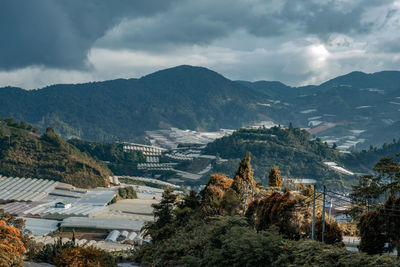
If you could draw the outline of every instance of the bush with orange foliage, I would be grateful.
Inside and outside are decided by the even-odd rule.
[[[0,266],[8,267],[9,266],[20,266],[22,260],[22,256],[25,252],[25,248],[23,243],[21,239],[21,232],[17,228],[13,226],[7,225],[6,221],[0,219]]]
[[[73,247],[75,248],[65,249],[55,257],[54,262],[56,266],[63,267],[79,267],[83,266],[88,267],[100,267],[98,266],[111,267],[116,266],[116,260],[108,254],[101,250],[91,247]]]
[[[288,238],[292,239],[296,239],[300,238],[302,229],[301,222],[298,221],[295,215],[296,209],[295,205],[299,202],[288,192],[283,195],[277,192],[275,192],[268,196],[262,199],[258,199],[251,203],[246,213],[247,218],[257,231],[265,230],[274,225],[279,228],[279,232]]]
[[[224,214],[223,203],[223,198],[227,190],[231,187],[233,180],[229,178],[224,174],[220,174],[212,174],[209,181],[207,185],[201,193],[203,200],[203,211],[207,214],[211,215],[213,214],[217,214],[221,215]]]

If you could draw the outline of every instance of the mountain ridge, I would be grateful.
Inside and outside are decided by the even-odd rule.
[[[122,79],[76,84],[61,84],[30,91],[15,87],[0,87],[0,116],[26,121],[43,130],[49,125],[64,137],[69,138],[76,137],[96,141],[113,141],[120,140],[144,142],[144,131],[174,127],[185,129],[208,131],[223,128],[235,129],[254,123],[271,120],[277,124],[288,125],[291,121],[296,127],[313,128],[323,124],[340,125],[317,135],[329,141],[329,136],[350,136],[349,131],[356,130],[366,130],[359,137],[365,140],[365,146],[381,144],[383,134],[381,130],[399,122],[397,108],[400,77],[400,71],[385,71],[369,74],[361,72],[352,72],[329,80],[319,85],[292,87],[277,81],[233,81],[216,72],[203,67],[183,65],[158,71],[139,78]],[[397,127],[390,127],[395,130],[389,140],[400,136]]]

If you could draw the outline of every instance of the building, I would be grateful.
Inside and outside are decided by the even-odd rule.
[[[62,202],[58,202],[55,204],[55,208],[60,208],[67,209],[71,208],[72,204],[66,201],[60,201]]]

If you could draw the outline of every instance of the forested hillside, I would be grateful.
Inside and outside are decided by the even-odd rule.
[[[385,142],[382,146],[376,147],[372,146],[368,149],[355,151],[352,153],[344,155],[344,159],[343,161],[345,165],[352,169],[356,171],[364,172],[367,170],[371,170],[374,166],[381,158],[386,157],[396,157],[400,152],[400,138],[397,140],[395,139],[390,143]]]
[[[96,142],[92,142],[79,139],[71,139],[67,142],[73,145],[81,151],[86,153],[99,160],[104,162],[112,172],[116,175],[130,175],[134,174],[137,170],[137,164],[145,162],[145,158],[141,152],[137,151],[123,151],[123,144],[119,143]]]
[[[81,152],[74,146],[66,142],[49,127],[44,134],[40,135],[38,130],[25,122],[16,122],[11,119],[0,119],[0,174],[6,176],[40,178],[59,181],[71,184],[75,186],[88,188],[108,185],[108,178],[111,174],[110,170],[104,165],[87,154]]]
[[[110,81],[71,85],[54,85],[42,89],[29,91],[17,88],[0,88],[0,116],[11,117],[31,123],[42,130],[49,126],[53,128],[65,138],[76,137],[87,140],[104,141],[115,141],[120,140],[129,141],[142,140],[145,131],[169,127],[177,127],[183,129],[216,130],[220,128],[228,128],[235,129],[253,121],[265,120],[270,112],[256,103],[267,99],[264,95],[232,81],[215,72],[201,67],[181,66],[174,68],[160,71],[138,79],[120,79]]]
[[[214,142],[208,144],[205,150],[207,154],[219,154],[221,158],[230,160],[226,163],[216,165],[216,171],[226,172],[231,175],[236,168],[238,160],[249,152],[252,154],[252,161],[255,172],[255,178],[260,181],[265,185],[268,183],[267,178],[269,169],[276,165],[281,171],[282,175],[291,178],[311,178],[316,180],[321,183],[340,188],[343,187],[348,187],[355,177],[341,174],[330,169],[322,162],[331,161],[341,164],[342,160],[342,156],[340,152],[330,147],[319,139],[310,139],[310,135],[307,131],[291,127],[287,128],[277,127],[273,127],[269,129],[262,128],[256,129],[241,129],[235,132],[230,136],[215,140]]]

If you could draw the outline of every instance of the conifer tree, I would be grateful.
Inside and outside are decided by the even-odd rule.
[[[253,172],[254,174],[252,167],[250,163],[251,159],[251,156],[250,151],[246,156],[241,162],[233,180],[233,182],[231,188],[237,195],[240,201],[240,202],[244,204],[245,200],[247,201],[246,197],[246,193],[247,195],[254,191],[255,187],[255,182],[253,178]]]
[[[269,179],[268,184],[270,187],[274,187],[281,188],[283,181],[280,175],[280,172],[277,166],[274,166],[274,167],[270,169],[268,179]]]
[[[172,228],[167,226],[172,223],[175,218],[174,216],[173,209],[175,208],[177,199],[177,195],[173,193],[173,187],[167,187],[162,194],[162,198],[160,202],[156,204],[152,204],[154,211],[154,222],[148,224],[144,227],[146,234],[151,236],[154,242],[167,238],[171,234]]]

